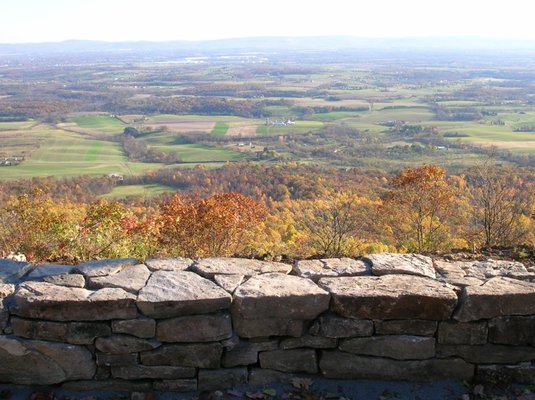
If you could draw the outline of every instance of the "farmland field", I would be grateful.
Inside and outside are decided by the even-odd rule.
[[[125,185],[117,186],[110,192],[100,197],[111,199],[112,198],[124,198],[132,196],[141,196],[147,198],[154,197],[166,193],[170,193],[176,190],[167,186],[155,184],[147,184],[145,185]]]

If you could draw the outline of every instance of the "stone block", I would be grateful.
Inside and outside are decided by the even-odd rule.
[[[268,369],[258,368],[251,368],[249,374],[248,383],[252,386],[264,386],[274,384],[289,384],[298,376],[285,372],[277,371]]]
[[[233,294],[236,289],[244,280],[245,276],[243,275],[215,275],[214,278],[215,283],[217,284],[226,291],[230,294]]]
[[[96,260],[80,264],[74,267],[73,271],[82,274],[86,277],[95,277],[111,275],[117,274],[121,271],[126,267],[138,264],[137,260],[133,258],[125,258],[121,259],[114,259]]]
[[[136,318],[138,319],[126,320],[118,320],[112,321],[111,328],[114,333],[119,333],[131,335],[136,337],[149,339],[155,337],[156,327],[156,320],[149,318]]]
[[[319,281],[319,286],[331,293],[332,299],[331,310],[347,318],[388,320],[393,319],[408,319],[445,320],[450,318],[457,304],[457,296],[453,290],[444,284],[431,279],[408,275],[387,275],[378,277],[356,277],[324,278]]]
[[[129,381],[118,379],[111,379],[109,380],[93,380],[73,381],[64,383],[61,388],[65,390],[78,391],[102,391],[125,392],[129,394],[133,392],[152,392],[152,384],[149,382]]]
[[[146,285],[138,295],[137,304],[142,313],[147,316],[155,318],[168,318],[186,315],[210,313],[229,308],[231,301],[231,296],[224,290],[212,282],[192,272],[184,271],[162,271],[153,272]]]
[[[175,344],[163,345],[159,348],[151,351],[141,353],[140,355],[142,364],[152,366],[165,365],[189,367],[208,368],[219,368],[223,349],[221,343],[208,343],[206,344]]]
[[[41,279],[45,282],[60,286],[79,288],[84,288],[86,283],[84,276],[81,274],[64,274],[60,275],[46,276]]]
[[[300,348],[312,348],[321,349],[336,348],[338,343],[337,344],[337,339],[320,336],[306,335],[298,338],[287,338],[282,340],[280,344],[280,348],[284,350]]]
[[[275,273],[288,274],[292,269],[291,265],[275,262],[269,262],[252,259],[214,257],[212,258],[201,259],[192,265],[191,270],[206,278],[213,279],[215,275],[241,275],[248,277],[268,273]]]
[[[373,335],[374,328],[372,320],[361,320],[344,318],[334,314],[325,314],[316,319],[310,330],[311,335],[323,336],[329,338],[337,338],[358,337],[369,336]]]
[[[113,354],[97,352],[96,355],[96,362],[99,367],[122,366],[130,366],[138,364],[139,356],[138,358],[138,353]]]
[[[437,358],[459,357],[468,362],[476,364],[514,364],[522,362],[535,360],[535,347],[508,346],[491,344],[477,346],[463,345],[445,345],[441,344],[437,346]]]
[[[258,353],[261,351],[276,350],[278,347],[278,340],[272,340],[257,342],[240,340],[237,345],[233,346],[231,350],[225,350],[223,357],[223,367],[227,368],[239,366],[245,366],[258,363]]]
[[[113,336],[102,338],[96,338],[95,345],[96,349],[104,353],[115,354],[122,354],[133,353],[151,350],[158,347],[162,344],[155,340],[148,340],[126,335],[113,335]]]
[[[212,342],[226,339],[232,336],[231,316],[227,311],[214,314],[207,314],[177,317],[158,321],[156,332],[156,338],[163,342],[175,342],[179,343],[192,342]]]
[[[366,256],[364,260],[371,264],[372,274],[378,276],[394,274],[401,274],[421,276],[435,279],[436,275],[432,259],[429,257],[417,254],[380,253]]]
[[[262,352],[259,355],[259,359],[261,368],[277,370],[278,371],[296,373],[300,372],[311,373],[318,373],[317,364],[316,351],[312,349],[293,349],[291,350],[278,350]]]
[[[8,284],[11,283],[16,283],[25,275],[30,272],[33,268],[32,264],[25,262],[19,262],[7,259],[0,259],[0,283]]]
[[[168,380],[156,381],[152,384],[155,391],[166,392],[190,392],[197,391],[197,379],[180,379],[176,380]]]
[[[375,329],[375,333],[378,335],[401,335],[430,336],[434,336],[437,330],[438,323],[437,321],[421,320],[389,320],[385,321],[374,321]]]
[[[172,380],[186,378],[193,378],[196,374],[196,369],[191,367],[161,366],[129,365],[131,366],[112,366],[111,371],[112,377],[120,379],[130,380],[151,379],[155,379]]]
[[[491,319],[488,323],[489,335],[489,342],[499,344],[529,346],[535,346],[535,316],[524,317],[522,316],[510,316],[506,317],[500,317]]]
[[[87,277],[87,286],[92,289],[109,288],[121,288],[130,293],[137,294],[145,285],[150,275],[149,269],[144,264],[138,264],[134,265],[129,265],[124,267],[121,271],[114,274],[103,276]]]
[[[366,355],[380,357],[385,357],[400,360],[423,360],[435,357],[435,339],[431,337],[402,335],[396,335],[394,336],[376,336],[370,337],[345,339],[341,341],[339,348],[342,351],[360,355]]]
[[[284,336],[299,337],[303,335],[306,329],[306,321],[300,320],[293,320],[281,318],[249,319],[241,318],[238,314],[233,317],[234,330],[240,337],[247,338],[262,338],[270,336]]]
[[[495,385],[509,385],[514,383],[521,384],[535,384],[535,366],[528,362],[512,365],[481,365],[477,367],[476,382],[489,383]]]
[[[356,260],[349,258],[329,258],[331,259],[311,260],[306,260],[298,261],[294,264],[293,271],[297,276],[310,279],[315,282],[324,277],[355,276],[366,275],[370,275],[371,271],[371,267],[370,264],[361,260]]]
[[[439,323],[438,336],[438,343],[443,344],[479,345],[487,343],[487,324],[485,321],[464,323],[452,321],[444,321]]]
[[[246,384],[248,380],[248,372],[246,367],[236,367],[238,368],[215,369],[200,369],[198,375],[198,391],[209,391],[227,388],[232,388],[236,386]]]
[[[144,264],[147,266],[150,271],[166,270],[169,271],[183,271],[188,269],[193,263],[192,259],[179,257],[177,258],[154,258],[145,260]]]

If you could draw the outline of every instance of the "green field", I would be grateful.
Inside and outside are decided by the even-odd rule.
[[[67,122],[73,122],[77,124],[80,128],[89,129],[99,132],[103,133],[112,134],[119,134],[123,132],[126,125],[117,119],[109,116],[99,115],[87,115],[85,116],[79,116],[67,119]]]
[[[226,134],[230,127],[227,123],[217,121],[219,122],[216,122],[215,126],[211,133],[214,135],[219,136],[223,136]]]
[[[111,199],[112,198],[124,198],[134,196],[141,196],[146,198],[150,198],[166,193],[174,192],[176,190],[167,186],[155,184],[148,184],[144,185],[129,185],[119,186],[115,187],[112,191],[99,197]]]
[[[316,131],[322,128],[324,124],[319,121],[298,121],[293,125],[280,126],[268,125],[262,125],[257,127],[256,132],[259,135],[269,135],[292,134],[297,134],[306,133],[312,131]]]

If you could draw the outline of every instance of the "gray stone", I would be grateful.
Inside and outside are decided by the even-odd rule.
[[[535,314],[535,283],[520,281],[502,277],[497,277],[491,279],[481,286],[470,286],[465,288],[462,295],[460,307],[455,314],[454,318],[464,322],[510,315],[528,315]]]
[[[107,323],[89,322],[75,322],[65,323],[48,321],[30,320],[13,317],[11,321],[13,332],[16,336],[32,339],[48,340],[62,342],[66,342],[72,344],[93,344],[95,338],[109,335],[111,331]]]
[[[125,266],[121,271],[113,275],[90,277],[89,276],[87,286],[92,289],[107,288],[121,288],[128,292],[136,294],[144,287],[150,275],[150,272],[146,266],[142,264]]]
[[[477,369],[476,381],[484,383],[490,383],[494,385],[508,385],[512,383],[525,384],[535,384],[535,366],[528,362],[515,365],[480,365]]]
[[[262,386],[274,384],[290,384],[292,380],[296,378],[296,375],[285,372],[278,371],[260,368],[252,368],[249,373],[248,383],[252,386]]]
[[[130,380],[147,379],[159,379],[170,380],[186,378],[191,378],[195,376],[196,372],[195,368],[189,367],[165,366],[155,366],[133,365],[131,366],[113,366],[111,369],[112,376],[115,378]]]
[[[177,258],[161,258],[149,259],[145,260],[145,264],[149,270],[154,271],[164,270],[171,271],[183,271],[188,269],[193,263],[192,259],[179,257]]]
[[[493,277],[502,276],[508,276],[518,274],[524,274],[528,272],[525,266],[521,263],[513,261],[506,261],[489,259],[484,261],[478,261],[458,262],[459,267],[464,270],[467,276],[476,278],[481,280],[485,280]]]
[[[163,342],[212,342],[226,339],[232,336],[231,314],[224,312],[214,314],[208,314],[178,317],[158,321],[156,331],[156,338]]]
[[[191,268],[191,270],[204,277],[212,279],[216,275],[243,275],[247,277],[268,273],[277,273],[288,274],[292,269],[291,265],[275,262],[268,262],[251,259],[214,257],[198,260]]]
[[[391,358],[399,360],[421,360],[435,357],[435,339],[431,337],[414,336],[404,335],[396,335],[394,336],[378,336],[362,338],[343,339],[340,344],[339,349],[343,351],[360,355],[366,355]]]
[[[384,358],[362,356],[336,351],[321,351],[320,364],[321,373],[327,378],[344,379],[402,380],[419,381],[430,381],[448,379],[466,380],[470,381],[474,375],[474,366],[460,359],[453,359],[441,360],[437,359],[421,360],[395,360]]]
[[[233,298],[232,308],[233,318],[238,317],[248,319],[281,318],[301,320],[313,319],[329,308],[330,295],[308,279],[276,273],[269,273],[250,278],[235,291]]]
[[[137,317],[137,309],[135,305],[135,296],[121,289],[113,288],[101,289],[97,291],[91,291],[84,289],[59,286],[44,282],[27,282],[20,285],[13,296],[13,306],[10,310],[12,314],[30,318],[60,321],[84,321],[118,319],[130,319]]]
[[[166,392],[190,392],[197,391],[197,379],[180,379],[178,380],[172,380],[154,381],[153,387],[155,391]]]
[[[244,280],[244,275],[215,275],[214,280],[217,284],[229,293],[233,294],[235,290]]]
[[[514,364],[526,361],[535,360],[535,347],[508,346],[489,344],[477,346],[465,345],[441,345],[437,345],[437,357],[442,358],[455,357],[459,357],[470,363],[479,364]]]
[[[242,318],[238,315],[235,315],[232,320],[235,332],[241,337],[246,338],[261,338],[269,336],[285,336],[298,337],[302,336],[305,330],[306,321],[300,320],[294,320],[282,318],[247,319]]]
[[[37,385],[48,385],[60,383],[67,380],[86,379],[91,379],[95,373],[96,367],[92,359],[91,353],[83,347],[58,343],[25,340],[10,336],[0,336],[0,381],[18,384]]]
[[[140,352],[154,349],[160,346],[160,342],[153,340],[147,340],[135,337],[124,335],[114,335],[109,337],[96,339],[95,344],[96,349],[102,352],[112,354],[122,354]]]
[[[116,274],[123,270],[125,267],[134,265],[139,263],[136,259],[132,258],[125,258],[123,259],[113,259],[99,260],[87,262],[74,267],[74,272],[82,274],[87,277],[94,277],[112,275]]]
[[[200,368],[198,376],[198,391],[208,391],[226,388],[231,388],[240,385],[246,384],[248,379],[248,372],[246,367],[237,367],[239,368],[214,369],[206,370]]]
[[[46,276],[42,278],[43,281],[49,283],[56,285],[69,287],[84,288],[86,283],[83,275],[79,274],[63,274],[61,275]]]
[[[306,335],[299,338],[287,338],[282,340],[280,344],[280,348],[284,350],[290,349],[301,348],[316,348],[321,349],[336,348],[338,343],[337,344],[337,339],[319,336]]]
[[[16,283],[26,274],[33,269],[32,264],[25,262],[17,262],[12,260],[6,259],[0,259],[0,283]]]
[[[379,276],[393,274],[403,274],[420,276],[435,279],[436,275],[434,268],[432,259],[429,257],[417,254],[379,253],[381,254],[373,254],[365,257],[364,260],[372,264],[372,274]]]
[[[152,273],[146,285],[140,292],[138,296],[137,304],[142,313],[149,317],[160,318],[168,318],[177,316],[215,312],[229,307],[231,302],[231,296],[224,290],[212,282],[199,276],[193,272],[181,271],[157,271]]]
[[[108,366],[98,366],[97,364],[97,369],[93,379],[98,380],[109,380],[111,377],[111,368]]]
[[[310,279],[316,282],[321,278],[326,277],[352,276],[369,275],[371,270],[370,264],[367,263],[361,260],[356,260],[349,258],[331,258],[329,259],[297,261],[294,266],[293,271],[295,274],[301,277]]]
[[[466,323],[451,321],[444,321],[440,323],[438,331],[438,343],[445,344],[459,344],[476,345],[485,344],[487,341],[487,322],[476,322]]]
[[[526,317],[516,316],[514,317],[501,317],[491,319],[488,324],[489,336],[489,342],[500,344],[528,346],[535,346],[535,316]]]
[[[0,282],[0,300],[4,299],[6,297],[11,295],[15,290],[15,285],[11,284],[8,284]]]
[[[35,267],[27,276],[27,280],[37,280],[42,278],[47,277],[66,274],[70,274],[74,267],[72,266],[53,264],[43,264]]]
[[[77,391],[102,391],[125,392],[129,393],[136,392],[152,392],[152,384],[149,382],[143,382],[129,381],[118,379],[111,379],[109,380],[90,380],[66,382],[60,387],[65,390]]]
[[[437,321],[421,320],[388,320],[386,321],[374,321],[375,329],[375,333],[378,335],[404,335],[402,334],[420,336],[434,336],[437,330],[438,325]]]
[[[8,325],[9,317],[9,313],[7,309],[5,307],[2,300],[0,300],[0,333],[2,333],[7,326]]]
[[[96,355],[96,359],[97,365],[101,367],[106,366],[130,366],[138,364],[138,353],[114,354],[103,353],[97,352]]]
[[[112,321],[111,326],[113,332],[131,335],[136,337],[149,339],[155,336],[156,328],[156,320],[149,318],[136,318],[138,319],[126,320],[120,320]]]
[[[311,335],[323,336],[329,338],[341,338],[367,336],[373,335],[374,328],[372,320],[359,320],[343,318],[333,314],[325,314],[316,319],[310,330]]]
[[[165,365],[191,367],[206,368],[219,368],[223,349],[221,343],[208,343],[206,344],[176,344],[162,345],[159,349],[141,353],[141,363],[145,365]]]
[[[317,373],[317,359],[315,350],[311,349],[293,349],[291,350],[278,350],[262,352],[259,355],[259,359],[261,368],[277,370],[279,371],[296,373],[298,372],[313,373]]]
[[[241,341],[230,350],[225,350],[223,357],[223,367],[228,368],[230,367],[245,366],[258,363],[258,353],[261,351],[276,350],[278,347],[278,340],[270,340],[268,341],[257,342],[249,341]]]
[[[461,288],[463,287],[475,285],[476,286],[483,284],[484,280],[469,276],[467,276],[466,271],[460,266],[464,263],[458,262],[448,262],[436,260],[435,263],[435,269],[440,275],[438,278],[439,280]]]
[[[453,290],[442,283],[426,278],[408,275],[386,275],[379,277],[357,277],[323,278],[318,282],[320,286],[331,293],[332,299],[331,309],[341,315],[348,318],[379,319],[384,320],[399,319],[445,320],[450,318],[457,304],[457,296]]]

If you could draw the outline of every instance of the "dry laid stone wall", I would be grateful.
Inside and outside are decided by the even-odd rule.
[[[248,383],[258,385],[287,381],[296,375],[321,375],[328,378],[405,380],[425,381],[448,378],[485,381],[502,380],[535,384],[535,272],[518,262],[489,260],[447,262],[420,255],[383,253],[356,260],[347,258],[299,261],[293,265],[244,259],[212,258],[195,261],[187,259],[153,259],[140,263],[134,259],[101,260],[75,266],[35,265],[0,259],[0,382],[23,384],[54,385],[80,390],[179,391],[212,390]]]

